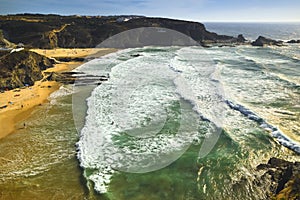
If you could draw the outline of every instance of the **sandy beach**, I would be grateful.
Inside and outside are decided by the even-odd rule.
[[[0,134],[0,138],[4,137],[9,134],[13,132],[17,128],[26,128],[26,124],[22,127],[15,127],[16,123],[24,120],[29,116],[33,108],[46,102],[49,95],[53,92],[59,88],[59,83],[52,81],[51,82],[47,81],[43,82],[37,81],[34,86],[28,87],[21,89],[11,90],[0,94],[0,105],[2,106],[6,105],[7,107],[0,110],[0,127],[1,131]]]
[[[31,51],[32,51],[50,58],[62,58],[66,57],[71,58],[78,58],[95,57],[99,57],[116,51],[116,49],[104,48],[79,48],[69,49],[63,48],[59,48],[57,49],[31,49]]]
[[[2,107],[0,110],[0,139],[4,137],[18,129],[26,128],[26,123],[25,121],[30,115],[35,108],[40,105],[47,102],[50,94],[55,91],[59,88],[61,84],[57,82],[53,81],[36,81],[34,85],[20,89],[16,89],[3,92],[5,93],[0,93],[0,107]],[[116,51],[115,49],[89,49],[53,49],[49,50],[37,49],[30,50],[43,55],[52,58],[62,57],[77,58],[83,58],[91,55],[95,55],[99,56],[107,54]],[[83,62],[72,61],[70,62],[60,62],[56,64],[51,68],[49,68],[42,72],[57,72],[70,71],[81,65]]]

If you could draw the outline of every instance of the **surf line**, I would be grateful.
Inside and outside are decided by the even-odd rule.
[[[278,128],[268,123],[262,118],[247,108],[242,105],[236,104],[228,100],[225,100],[226,104],[232,109],[238,111],[245,116],[251,120],[252,120],[258,123],[263,128],[268,131],[271,131],[272,136],[277,139],[278,142],[282,145],[290,149],[299,154],[300,154],[300,146],[298,143],[287,136]]]

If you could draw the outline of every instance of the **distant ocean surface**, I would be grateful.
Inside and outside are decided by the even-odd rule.
[[[266,199],[267,190],[252,180],[260,180],[261,174],[255,169],[259,164],[267,162],[269,158],[276,157],[292,161],[299,161],[300,144],[300,48],[297,43],[283,47],[267,47],[263,48],[248,46],[203,48],[198,46],[192,47],[151,47],[125,49],[88,62],[81,66],[76,70],[92,75],[109,75],[109,80],[100,85],[90,88],[65,86],[51,95],[49,104],[45,104],[32,114],[26,123],[28,127],[0,140],[0,199],[87,199],[134,200],[162,199],[167,200],[185,199],[189,200],[210,199]],[[209,31],[236,36],[241,33],[248,39],[256,39],[259,34],[276,39],[300,39],[299,25],[293,26],[289,24],[277,25],[247,24],[229,24],[210,23],[206,25]],[[206,156],[201,156],[200,152],[205,142],[217,132],[220,134]],[[163,168],[143,173],[131,173],[127,171],[147,170],[159,166]],[[83,104],[76,104],[79,92],[83,92]],[[84,119],[76,122],[78,133],[74,124],[74,117],[76,120],[79,112]],[[220,128],[220,132],[216,131],[216,125]],[[269,185],[269,181],[261,184]],[[155,167],[150,164],[157,162]],[[159,129],[158,134],[152,134]]]
[[[250,40],[254,40],[258,38],[258,36],[263,36],[278,40],[282,40],[284,41],[294,39],[300,39],[300,23],[222,23],[212,22],[208,22],[203,24],[205,25],[205,26],[208,31],[215,32],[219,34],[229,35],[232,36],[236,36],[239,34],[243,34],[246,39]]]

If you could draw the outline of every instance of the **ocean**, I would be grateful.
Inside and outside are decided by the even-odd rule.
[[[251,41],[255,40],[260,36],[268,37],[274,39],[279,40],[286,41],[294,39],[300,39],[300,22],[271,23],[273,22],[265,23],[257,23],[253,22],[245,23],[224,23],[210,22],[204,23],[204,24],[208,31],[215,32],[219,34],[229,35],[232,36],[236,36],[242,33],[246,39]]]
[[[298,43],[282,47],[254,47],[248,46],[203,48],[199,46],[185,47],[180,46],[162,47],[149,46],[122,50],[88,62],[75,70],[98,76],[109,76],[109,80],[97,86],[88,87],[77,84],[73,86],[63,86],[51,95],[49,104],[45,104],[35,111],[26,122],[27,128],[18,130],[13,134],[0,140],[0,199],[185,199],[265,199],[269,188],[256,184],[254,180],[264,181],[261,184],[267,186],[270,182],[260,179],[261,173],[256,170],[257,165],[267,162],[272,156],[291,161],[300,161],[300,124],[300,49]],[[208,30],[221,34],[236,35],[242,33],[248,39],[255,39],[261,28],[262,35],[282,40],[293,39],[300,39],[299,27],[288,24],[213,24],[206,24]]]

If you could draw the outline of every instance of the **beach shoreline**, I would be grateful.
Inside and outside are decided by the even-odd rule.
[[[12,134],[19,129],[26,128],[26,119],[30,117],[31,113],[41,105],[45,103],[49,102],[48,98],[50,94],[58,90],[62,84],[55,81],[40,81],[35,82],[33,86],[30,86],[19,89],[15,89],[7,91],[0,93],[0,106],[7,106],[0,109],[0,139]],[[102,56],[116,51],[115,49],[104,49],[96,48],[94,49],[90,48],[88,49],[52,49],[48,50],[42,49],[30,49],[32,51],[53,59],[61,57],[74,58],[85,58],[92,55]],[[68,62],[57,62],[54,66],[43,71],[42,73],[49,72],[68,72],[78,67],[84,63],[84,61],[72,61]]]
[[[26,88],[22,89],[18,92],[14,92],[14,89],[1,94],[1,104],[4,101],[12,103],[8,104],[7,108],[0,111],[0,130],[1,128],[0,139],[12,133],[17,129],[26,128],[26,124],[24,121],[22,127],[16,127],[16,125],[28,118],[35,107],[41,105],[46,102],[49,95],[53,92],[59,89],[59,83],[51,81],[42,82],[39,81],[34,84],[36,85]]]

